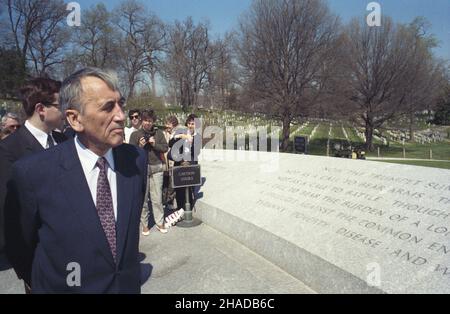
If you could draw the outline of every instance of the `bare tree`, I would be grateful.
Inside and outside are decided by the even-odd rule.
[[[127,82],[128,97],[131,98],[134,94],[137,83],[145,83],[147,78],[144,74],[149,74],[153,82],[153,93],[155,93],[155,78],[158,62],[158,54],[163,50],[165,39],[164,26],[157,16],[149,12],[143,4],[133,0],[128,0],[121,3],[116,11],[118,23],[117,25],[121,32],[122,36],[120,43],[121,54],[120,57],[121,66]]]
[[[13,38],[16,49],[22,53],[33,65],[35,74],[40,75],[45,75],[51,67],[62,62],[63,54],[63,49],[68,43],[70,36],[70,32],[64,24],[66,16],[65,5],[62,0],[48,0],[44,1],[28,0],[7,0],[6,2],[11,33]]]
[[[87,66],[91,66],[103,68],[115,68],[118,63],[118,52],[117,45],[119,41],[119,35],[116,28],[114,27],[111,14],[103,3],[100,3],[83,12],[83,22],[77,31],[77,36],[76,40],[78,47],[76,54],[77,58],[82,65]]]
[[[224,108],[229,107],[234,95],[237,78],[237,72],[235,62],[234,63],[235,57],[232,50],[233,35],[229,33],[226,33],[223,38],[219,38],[214,41],[212,45],[215,52],[211,71],[209,71],[207,83],[205,88],[208,92],[211,104],[214,107],[218,106]]]
[[[445,67],[444,62],[437,59],[433,56],[431,49],[437,46],[437,42],[433,36],[428,34],[429,23],[423,17],[418,17],[409,24],[405,26],[401,26],[399,31],[401,35],[409,39],[410,45],[410,49],[412,52],[407,71],[404,91],[407,105],[404,113],[409,119],[409,124],[410,140],[414,142],[415,120],[416,113],[419,111],[429,110],[436,101],[444,87],[445,81]]]
[[[316,103],[323,92],[328,80],[328,70],[333,68],[336,59],[333,51],[337,41],[339,25],[337,17],[331,14],[324,1],[318,0],[255,0],[250,10],[240,23],[239,42],[237,46],[242,73],[243,88],[255,104],[261,105],[263,110],[282,122],[282,150],[286,151],[288,147],[291,123],[295,118],[306,114],[309,107]]]
[[[434,86],[438,77],[439,68],[434,61],[431,52],[432,45],[424,36],[419,33],[420,28],[413,24],[408,26],[402,25],[395,25],[390,18],[384,17],[381,27],[370,27],[363,21],[353,20],[347,28],[347,39],[344,66],[341,71],[346,74],[341,77],[339,90],[345,97],[347,109],[365,129],[367,150],[373,150],[373,134],[375,129],[382,127],[385,122],[406,113],[413,114],[421,106],[425,106],[428,98],[426,89]]]
[[[168,38],[167,55],[164,67],[165,69],[165,78],[175,87],[178,98],[182,107],[185,111],[191,106],[195,112],[198,105],[198,99],[201,92],[203,92],[210,72],[213,66],[213,61],[215,57],[215,51],[210,41],[208,31],[208,25],[204,23],[195,24],[190,16],[183,22],[176,22],[170,29]]]

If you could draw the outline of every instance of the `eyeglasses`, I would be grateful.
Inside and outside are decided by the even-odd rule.
[[[7,127],[10,129],[18,129],[22,126],[20,125],[11,125]]]
[[[132,115],[134,116],[130,116],[130,118],[131,120],[135,119],[139,119],[139,115]]]

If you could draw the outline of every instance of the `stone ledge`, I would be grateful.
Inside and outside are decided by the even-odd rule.
[[[319,257],[272,233],[216,207],[199,200],[196,205],[196,216],[209,226],[227,235],[282,269],[305,284],[318,293],[327,293],[331,294],[344,293],[367,294],[377,294],[384,293],[380,289],[368,286],[366,282]]]

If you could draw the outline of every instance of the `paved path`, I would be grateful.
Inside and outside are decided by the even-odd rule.
[[[256,294],[288,294],[315,293],[298,280],[232,239],[202,223],[199,227],[186,229],[173,227],[168,234],[162,234],[152,228],[150,236],[141,238],[140,250],[143,254],[142,268],[144,273],[150,274],[149,278],[142,287],[142,292],[152,294],[187,294],[191,293],[202,294],[210,293],[215,294],[243,293]],[[12,270],[0,271],[0,293],[23,293],[22,283],[16,277]]]

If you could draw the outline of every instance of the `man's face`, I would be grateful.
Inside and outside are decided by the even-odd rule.
[[[169,133],[171,133],[173,131],[174,127],[172,123],[168,122],[166,122],[165,127],[166,131]]]
[[[95,77],[84,77],[81,82],[83,92],[82,99],[82,112],[78,114],[78,122],[73,127],[80,135],[87,147],[95,152],[105,153],[110,148],[117,147],[123,143],[124,130],[124,124],[126,117],[123,111],[124,101],[119,92],[111,90],[104,81]]]
[[[154,122],[152,119],[143,119],[142,122],[142,128],[146,131],[150,131],[152,129]]]
[[[16,130],[20,128],[20,125],[18,121],[14,119],[8,117],[4,125],[4,128],[9,130],[10,131],[9,133],[11,134],[15,132]]]
[[[137,130],[140,127],[141,121],[139,113],[135,113],[131,115],[130,114],[130,118],[132,127],[136,128]]]
[[[60,109],[59,103],[58,98],[59,100],[59,94],[55,92],[53,102],[49,105],[43,107],[44,112],[43,117],[44,117],[44,121],[51,129],[60,128],[62,128],[61,127],[63,123],[63,115]]]
[[[190,120],[187,124],[187,127],[191,133],[194,133],[195,129],[195,122],[193,119],[191,122]]]

